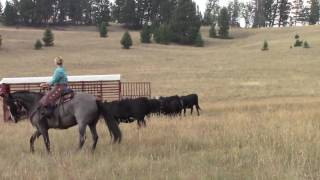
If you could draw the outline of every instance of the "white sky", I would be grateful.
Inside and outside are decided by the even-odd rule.
[[[199,6],[202,12],[203,11],[204,11],[206,6],[207,0],[194,0]],[[232,1],[230,0],[220,0],[220,4],[223,6],[226,6],[229,1]],[[0,0],[2,5],[4,6],[5,5],[5,1],[7,0]],[[239,0],[239,2],[246,2],[250,0],[248,0]],[[112,2],[115,0],[109,0]]]

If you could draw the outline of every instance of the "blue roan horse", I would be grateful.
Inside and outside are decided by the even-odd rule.
[[[0,94],[4,98],[4,102],[8,105],[11,117],[16,123],[20,120],[23,115],[28,115],[29,119],[36,130],[30,139],[30,148],[31,152],[34,152],[34,143],[37,138],[42,135],[46,146],[47,152],[50,153],[50,144],[48,132],[49,129],[65,129],[79,124],[79,132],[80,136],[79,149],[81,149],[85,141],[85,137],[86,127],[89,126],[93,139],[92,150],[95,150],[98,139],[98,135],[96,129],[96,125],[101,114],[103,115],[104,119],[114,143],[118,142],[120,143],[122,135],[117,122],[113,117],[108,115],[108,114],[101,106],[101,102],[99,101],[92,95],[84,93],[76,93],[74,97],[71,101],[67,102],[55,109],[53,117],[49,119],[50,118],[43,119],[40,111],[38,103],[44,94],[40,93],[25,91],[22,91],[9,94]]]

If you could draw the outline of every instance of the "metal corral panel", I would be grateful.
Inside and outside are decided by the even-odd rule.
[[[129,99],[141,97],[151,97],[151,82],[120,82],[121,75],[90,75],[88,76],[68,76],[69,83],[67,84],[76,92],[85,92],[93,95],[99,97],[99,99],[105,100],[110,102],[111,101],[123,99]],[[23,77],[21,78],[3,78],[0,82],[1,87],[4,91],[12,93],[18,91],[25,90],[37,92],[44,92],[40,87],[40,83],[51,81],[51,77]],[[4,119],[5,121],[9,120],[8,110],[5,104],[3,104]]]
[[[81,82],[85,81],[89,82],[96,81],[120,81],[121,77],[120,73],[115,75],[93,75],[75,76],[68,76],[68,81],[71,82]],[[0,82],[0,84],[18,84],[35,83],[39,83],[48,82],[53,78],[51,77],[18,77],[14,78],[3,78]]]

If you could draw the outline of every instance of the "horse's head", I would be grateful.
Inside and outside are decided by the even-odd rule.
[[[7,106],[10,114],[11,119],[16,123],[21,120],[21,116],[22,118],[25,114],[24,106],[22,105],[21,101],[20,101],[12,96],[11,94],[7,93],[3,94],[0,94],[0,96],[2,96],[4,100],[4,102]]]

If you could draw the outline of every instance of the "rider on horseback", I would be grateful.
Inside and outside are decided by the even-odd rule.
[[[53,87],[40,101],[40,106],[45,108],[45,111],[44,116],[49,118],[52,114],[54,110],[54,103],[60,98],[62,93],[67,89],[68,81],[67,75],[65,70],[63,66],[63,61],[62,57],[57,57],[53,60],[57,66],[57,67],[54,72],[54,74],[51,81],[47,83],[41,83],[40,86],[42,88],[48,88]]]

